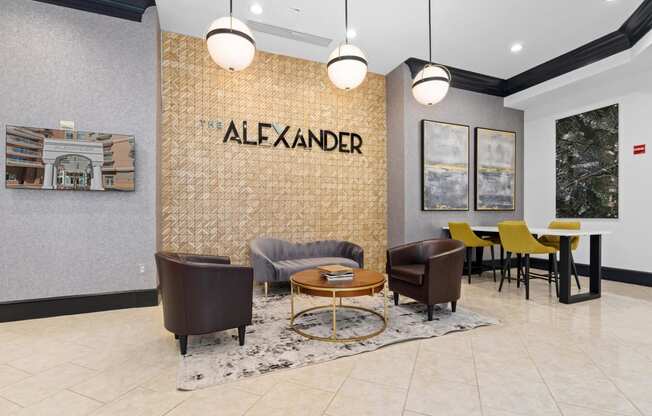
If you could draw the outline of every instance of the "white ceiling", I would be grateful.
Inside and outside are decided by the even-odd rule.
[[[508,78],[591,41],[617,29],[635,10],[643,0],[478,0],[432,0],[433,16],[433,61],[501,78]],[[359,34],[352,42],[363,49],[368,58],[370,71],[386,74],[409,57],[427,59],[427,0],[349,0],[349,24]],[[234,0],[234,15],[242,20],[255,20],[297,31],[334,39],[328,47],[322,47],[261,33],[254,32],[258,49],[324,63],[332,49],[343,40],[344,26],[344,0]],[[156,0],[162,30],[202,37],[212,20],[228,13],[228,0]],[[525,49],[518,55],[510,53],[509,48],[515,42],[522,42]],[[263,13],[257,16],[248,11],[254,1],[262,5]]]
[[[612,99],[625,96],[632,93],[647,94],[652,94],[652,42],[652,32],[649,32],[632,48],[556,78],[539,84],[533,87],[505,98],[504,103],[506,107],[525,111],[526,121],[535,119],[558,112],[560,108],[575,108],[585,103],[602,103],[605,97]]]

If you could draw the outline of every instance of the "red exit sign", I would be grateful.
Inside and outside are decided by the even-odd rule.
[[[645,154],[646,152],[646,145],[644,144],[636,144],[638,145],[634,145],[633,150],[634,155],[638,155]]]

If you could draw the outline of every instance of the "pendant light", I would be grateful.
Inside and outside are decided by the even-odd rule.
[[[255,51],[255,41],[252,33],[248,27],[241,21],[232,16],[233,4],[233,0],[229,0],[230,8],[229,16],[222,17],[213,21],[206,35],[206,40],[209,53],[214,62],[221,67],[229,71],[239,71],[248,67],[254,59]]]
[[[345,43],[341,44],[330,54],[327,65],[328,75],[332,83],[338,88],[346,90],[354,89],[364,81],[367,71],[367,62],[366,57],[361,49],[349,43],[348,12],[348,0],[345,0]]]
[[[413,81],[412,90],[414,98],[420,103],[424,105],[433,105],[439,102],[446,96],[450,86],[451,80],[451,74],[445,66],[434,64],[432,62],[432,43],[431,0],[428,0],[428,16],[429,38],[429,61],[424,67],[416,76]]]

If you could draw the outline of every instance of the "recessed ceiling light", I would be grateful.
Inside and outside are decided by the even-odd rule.
[[[347,31],[347,36],[349,39],[353,39],[357,36],[357,32],[353,28],[349,28]]]
[[[523,44],[521,43],[515,43],[510,47],[510,51],[515,54],[521,52],[523,49]]]
[[[259,15],[263,13],[263,9],[261,5],[257,3],[255,3],[250,6],[250,12],[256,15]]]

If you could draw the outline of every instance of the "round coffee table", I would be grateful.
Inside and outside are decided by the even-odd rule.
[[[321,276],[321,271],[314,269],[310,269],[292,275],[290,279],[291,285],[291,310],[290,327],[299,334],[310,339],[333,342],[348,342],[365,340],[381,333],[386,329],[388,321],[387,310],[387,296],[386,279],[383,274],[368,270],[360,269],[354,269],[354,279],[340,282],[330,282],[325,278]],[[338,309],[347,309],[367,312],[378,316],[382,321],[382,327],[378,330],[371,333],[355,337],[341,338],[337,337],[337,324],[336,313]],[[309,312],[322,309],[332,309],[332,331],[330,337],[322,337],[309,334],[298,328],[294,323],[297,318]],[[384,305],[384,311],[382,315],[378,312],[364,307],[342,304],[342,299],[372,295],[383,291]],[[328,305],[312,307],[295,313],[294,300],[295,293],[319,297],[332,298],[332,304]],[[337,300],[339,297],[339,305]]]

